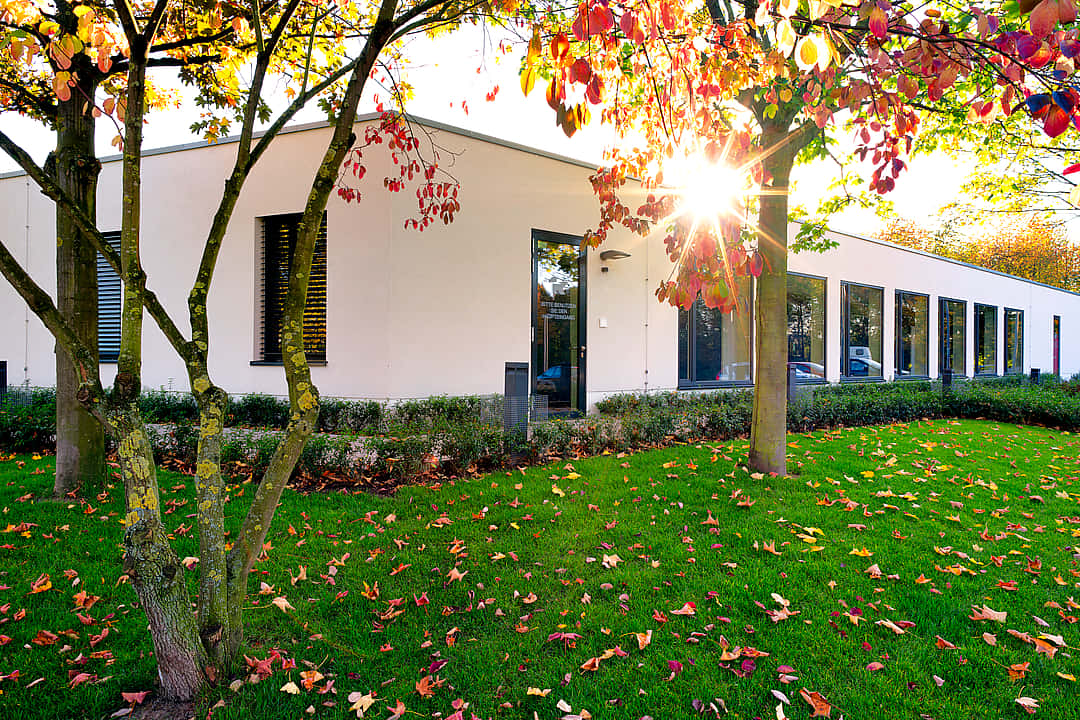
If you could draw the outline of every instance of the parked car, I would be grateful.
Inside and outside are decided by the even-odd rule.
[[[538,374],[536,380],[536,393],[541,394],[569,397],[570,385],[570,364],[559,364],[551,367],[542,373]]]
[[[849,363],[848,376],[866,376],[872,374],[875,376],[881,375],[881,363],[873,359],[870,348],[866,346],[849,346]],[[856,372],[856,366],[860,372]]]
[[[872,366],[869,361],[853,358],[848,362],[848,377],[871,377],[871,367],[876,366],[876,370],[873,374],[874,377],[880,375],[880,364],[876,363]]]
[[[806,361],[792,361],[788,363],[788,367],[796,370],[796,380],[825,380],[825,369],[823,365]]]

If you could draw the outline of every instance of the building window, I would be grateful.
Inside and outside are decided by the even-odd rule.
[[[939,373],[949,370],[956,376],[966,376],[966,302],[943,298],[939,302],[940,328],[939,337]]]
[[[114,363],[118,360],[121,336],[122,294],[122,282],[119,276],[100,253],[96,253],[98,288],[98,352],[100,362]],[[115,250],[120,251],[120,232],[107,232],[102,234],[105,241]]]
[[[975,304],[975,374],[995,374],[997,370],[996,359],[996,332],[997,306]]]
[[[737,310],[727,313],[706,307],[699,296],[689,311],[679,309],[679,388],[704,387],[751,383],[750,341],[751,315],[750,283],[748,279],[739,279]]]
[[[929,373],[928,346],[929,336],[929,297],[924,294],[919,294],[902,291],[896,291],[896,341],[895,374],[897,378],[910,377],[928,377]]]
[[[280,332],[288,286],[290,264],[295,248],[298,228],[303,214],[298,213],[261,218],[262,236],[257,310],[260,322],[258,361],[273,363],[281,363]],[[316,239],[304,317],[304,341],[308,361],[326,362],[327,229],[325,212]]]
[[[796,380],[805,382],[822,381],[826,379],[825,351],[826,333],[826,279],[789,273],[787,279],[788,366],[795,370]]]
[[[844,282],[841,287],[841,333],[842,337],[841,360],[841,376],[846,379],[882,378],[883,318],[883,289]]]
[[[1024,314],[1022,310],[1005,308],[1004,313],[1005,326],[1004,331],[1004,374],[1018,374],[1024,372],[1023,355],[1024,329]]]
[[[1060,316],[1053,316],[1053,336],[1052,340],[1053,364],[1053,374],[1060,377],[1060,333],[1061,327]]]

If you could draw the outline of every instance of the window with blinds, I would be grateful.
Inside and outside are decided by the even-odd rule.
[[[296,213],[261,218],[262,233],[258,304],[259,322],[258,359],[263,362],[281,363],[280,333],[288,287],[289,271],[302,214]],[[327,226],[324,212],[316,240],[304,316],[304,339],[308,361],[326,362],[327,246]]]
[[[100,253],[96,253],[98,288],[98,343],[99,361],[104,362],[116,362],[119,356],[121,333],[122,288],[121,279]],[[108,245],[119,252],[120,246],[120,232],[107,232],[102,234]]]

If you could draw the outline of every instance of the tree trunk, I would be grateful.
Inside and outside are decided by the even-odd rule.
[[[121,474],[124,479],[127,510],[124,540],[124,568],[147,616],[158,668],[161,697],[166,700],[186,702],[194,699],[204,684],[206,655],[199,638],[184,575],[185,571],[170,544],[160,518],[159,497],[152,449],[136,404],[122,399],[120,411],[109,413],[109,422],[117,440]]]
[[[199,574],[198,618],[199,634],[209,659],[223,674],[227,672],[235,658],[240,642],[234,644],[228,641],[234,635],[229,624],[235,619],[228,609],[229,595],[224,519],[225,485],[220,466],[225,411],[228,401],[228,395],[222,390],[209,384],[209,378],[203,373],[193,383],[200,410],[200,428],[196,469],[197,513],[199,532]]]
[[[80,380],[68,354],[56,347],[56,468],[54,495],[60,497],[98,483],[104,474],[104,431],[101,424],[75,399]],[[100,166],[94,147],[94,118],[88,109],[88,98],[93,98],[96,90],[95,72],[78,74],[79,81],[69,100],[58,104],[57,148],[50,162],[57,182],[93,219],[95,215],[96,189]],[[57,203],[56,218],[57,245],[56,250],[57,303],[61,315],[97,360],[98,343],[98,308],[96,254],[90,242],[82,236],[70,214]]]
[[[751,467],[760,472],[786,475],[787,363],[787,261],[788,189],[790,174],[798,144],[788,132],[788,123],[772,123],[766,121],[762,128],[763,165],[773,178],[772,188],[760,198],[758,245],[765,261],[764,269],[756,284],[755,353],[756,361],[749,461]]]

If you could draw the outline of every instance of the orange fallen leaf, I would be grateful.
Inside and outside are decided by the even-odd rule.
[[[811,717],[831,717],[831,712],[832,706],[821,694],[815,691],[811,692],[804,688],[800,688],[800,695],[806,702],[810,704],[814,711]]]
[[[1021,663],[1015,663],[1007,667],[1011,681],[1015,681],[1023,679],[1030,668],[1030,662],[1025,662]]]

